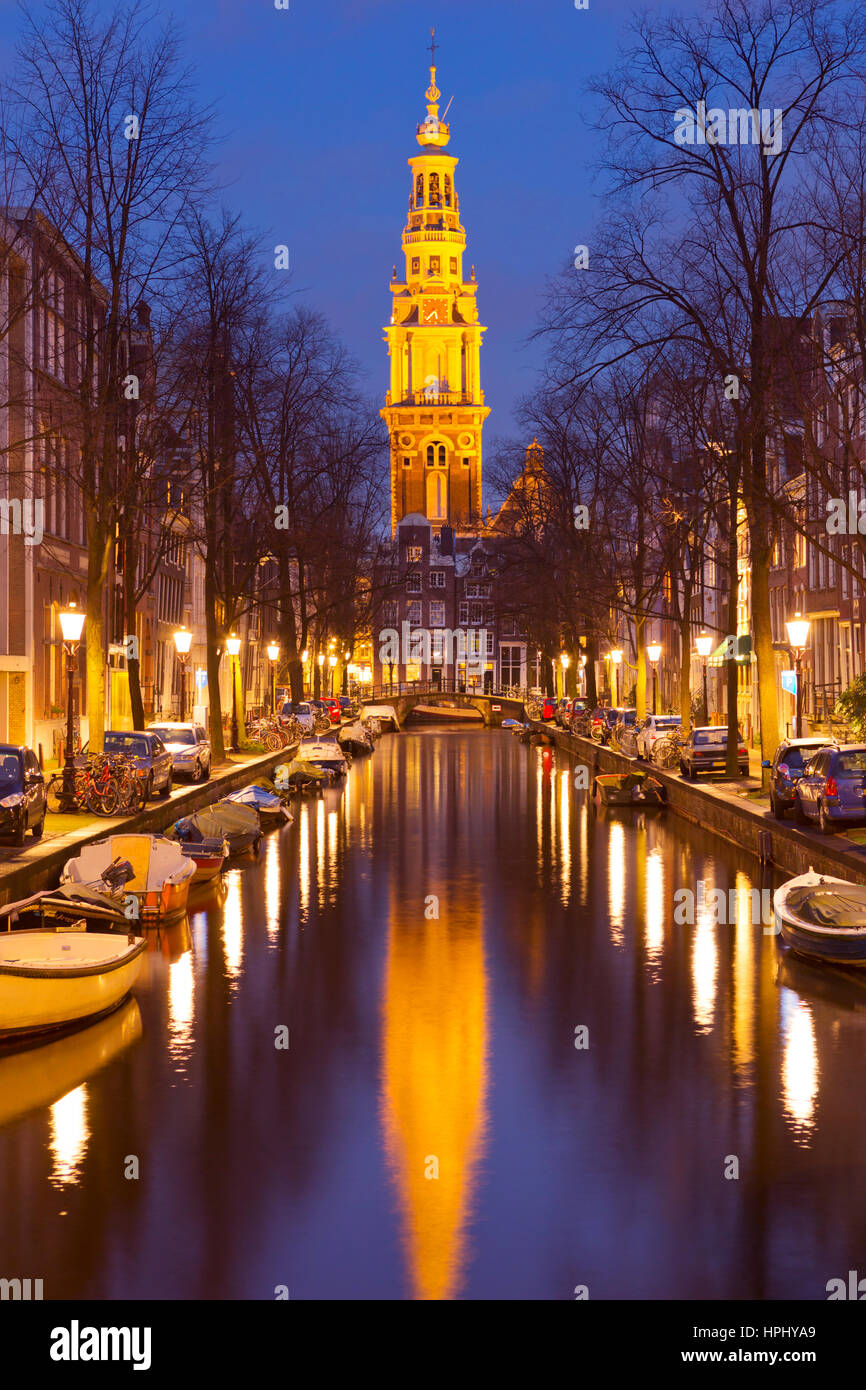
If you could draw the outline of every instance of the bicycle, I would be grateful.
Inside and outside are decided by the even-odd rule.
[[[670,770],[679,766],[683,749],[686,743],[686,738],[681,734],[673,733],[655,741],[651,750],[650,759],[657,767]]]

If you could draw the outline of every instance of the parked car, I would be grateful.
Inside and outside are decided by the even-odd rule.
[[[156,734],[160,738],[171,755],[174,774],[187,775],[195,784],[209,780],[211,766],[211,747],[204,728],[198,724],[174,722],[148,725],[148,732]]]
[[[688,780],[694,780],[701,772],[726,771],[728,732],[725,726],[709,726],[691,729],[680,757],[680,774]],[[738,734],[738,770],[741,775],[749,775],[748,750]]]
[[[342,718],[342,711],[338,700],[334,697],[323,697],[321,702],[328,712],[332,724],[339,724]]]
[[[555,696],[543,696],[541,701],[542,705],[541,718],[544,721],[554,720],[556,714],[557,700]]]
[[[866,819],[866,744],[846,744],[822,747],[808,762],[797,785],[795,795],[795,813],[801,822],[817,821],[822,833],[831,834],[835,825]]]
[[[595,741],[605,745],[609,744],[615,724],[614,712],[610,707],[602,706],[597,706],[590,715],[590,737]]]
[[[343,717],[349,717],[358,709],[357,701],[346,695],[340,695],[337,699]]]
[[[108,754],[123,753],[134,766],[137,775],[144,783],[143,799],[145,803],[158,788],[162,797],[168,797],[172,791],[173,779],[172,757],[159,735],[151,731],[107,731],[104,736],[104,751]]]
[[[44,778],[35,753],[25,746],[0,744],[0,836],[11,838],[15,845],[23,845],[27,829],[31,830],[34,838],[39,839],[43,832],[47,806]]]
[[[313,709],[309,702],[293,702],[285,700],[279,711],[279,718],[282,723],[288,723],[289,719],[293,717],[297,720],[305,734],[312,734],[314,720]]]
[[[763,766],[770,768],[770,800],[771,814],[781,819],[787,811],[796,809],[796,788],[808,763],[821,748],[828,746],[827,740],[818,737],[784,739],[777,749],[773,761],[764,761]]]
[[[620,749],[632,756],[636,746],[636,732],[637,728],[636,709],[625,706],[625,708],[614,709],[613,713],[617,716],[614,724],[612,740]]]
[[[672,714],[648,715],[637,730],[637,756],[646,760],[651,760],[654,743],[681,729],[681,716]]]

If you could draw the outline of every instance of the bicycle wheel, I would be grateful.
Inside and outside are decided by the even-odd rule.
[[[117,814],[119,803],[118,783],[113,778],[105,781],[91,782],[86,792],[86,804],[91,813],[106,818]]]
[[[48,810],[53,813],[59,813],[65,808],[62,797],[63,781],[63,775],[61,771],[50,778],[46,786],[46,798]]]
[[[284,745],[282,740],[278,732],[274,730],[269,730],[264,736],[263,742],[266,750],[270,752],[279,751]]]
[[[671,769],[677,766],[679,761],[679,748],[675,740],[662,740],[653,750],[654,760],[658,766],[667,769]]]

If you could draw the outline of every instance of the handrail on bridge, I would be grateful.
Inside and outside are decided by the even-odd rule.
[[[467,687],[466,682],[444,679],[438,682],[430,681],[393,682],[374,686],[369,692],[365,691],[361,697],[365,703],[378,699],[386,699],[408,694],[416,695],[435,695],[456,694],[472,698],[495,700],[509,699],[524,703],[528,694],[527,690],[513,687],[498,691],[488,691]]]

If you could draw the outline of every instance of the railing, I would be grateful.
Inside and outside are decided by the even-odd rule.
[[[386,396],[386,406],[427,406],[464,405],[481,406],[484,402],[483,392],[479,392],[477,399],[470,393],[464,392],[443,392],[435,393],[431,391],[424,390],[410,393],[398,400],[392,400],[390,391]]]
[[[510,687],[497,691],[485,690],[481,684],[470,681],[444,678],[440,681],[396,681],[373,686],[370,690],[366,690],[360,697],[365,704],[380,699],[386,699],[406,694],[425,695],[459,694],[467,696],[494,699],[509,699],[522,702],[526,699],[528,693],[525,688]]]

